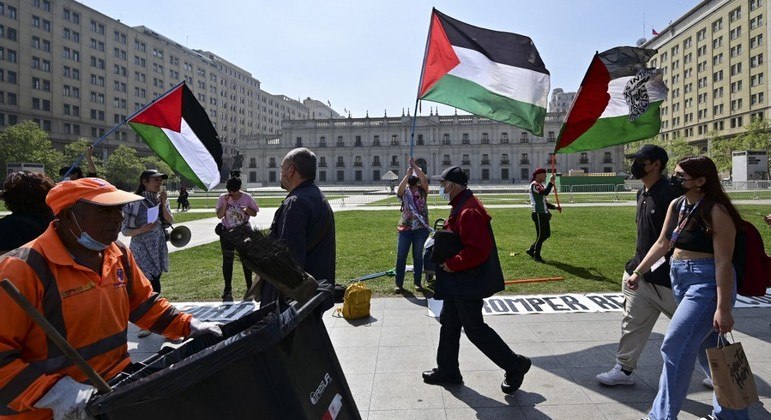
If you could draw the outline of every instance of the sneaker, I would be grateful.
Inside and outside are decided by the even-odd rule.
[[[401,294],[403,292],[403,288],[400,286],[395,286],[394,289],[394,293],[397,294]]]
[[[628,375],[622,371],[622,368],[620,364],[616,364],[610,371],[606,372],[596,375],[596,379],[601,383],[608,386],[625,385],[630,385],[634,384],[634,380],[631,376],[631,374]]]
[[[522,355],[517,355],[518,365],[515,371],[511,372],[506,372],[505,375],[504,380],[501,385],[501,390],[507,394],[511,394],[520,388],[526,373],[530,370],[532,363],[530,359]]]
[[[148,330],[141,329],[137,336],[140,338],[144,338],[150,336],[152,333]]]
[[[414,283],[415,290],[418,291],[422,290],[422,288],[421,284],[416,283],[415,285]]]
[[[711,414],[700,418],[700,420],[717,420],[717,417],[715,415]]]
[[[714,386],[712,381],[710,377],[705,377],[702,381],[702,383],[705,387],[710,389],[714,389]]]

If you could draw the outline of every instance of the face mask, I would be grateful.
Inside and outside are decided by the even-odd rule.
[[[445,190],[444,186],[440,186],[439,191],[440,198],[445,201],[450,201],[450,199],[449,195]]]
[[[71,233],[77,238],[77,242],[81,245],[90,250],[97,251],[101,251],[107,248],[110,245],[106,245],[94,239],[80,227],[73,211],[72,215],[77,227],[81,232],[80,236],[75,235],[71,230]]]
[[[672,175],[670,179],[670,184],[676,197],[683,195],[690,190],[684,186],[685,179],[683,177],[676,175]]]
[[[639,180],[646,176],[649,172],[645,171],[646,164],[643,162],[634,162],[631,167],[631,173],[634,177],[634,178]]]

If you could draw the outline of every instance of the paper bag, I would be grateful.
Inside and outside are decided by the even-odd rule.
[[[706,350],[716,397],[720,406],[732,409],[742,409],[759,400],[755,381],[747,357],[740,342],[728,343],[721,336],[718,341],[718,346]]]

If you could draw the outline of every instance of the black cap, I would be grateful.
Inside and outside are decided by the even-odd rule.
[[[160,177],[165,180],[168,179],[168,175],[162,173],[157,170],[153,169],[150,169],[143,171],[141,175],[140,174],[140,179],[148,179],[154,177]]]
[[[455,183],[462,185],[468,185],[468,177],[464,171],[460,167],[456,166],[452,166],[443,171],[441,175],[431,177],[433,180],[442,181],[447,181]]]
[[[662,168],[665,167],[668,161],[668,155],[665,149],[655,145],[647,144],[642,147],[638,152],[631,154],[627,154],[625,158],[632,159],[646,159],[651,161],[660,160]]]

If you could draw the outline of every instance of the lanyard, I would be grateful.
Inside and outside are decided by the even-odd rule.
[[[703,199],[703,196],[694,205],[690,210],[691,211],[686,212],[686,207],[687,199],[684,198],[682,203],[680,207],[678,219],[678,226],[674,230],[671,235],[669,246],[670,249],[674,248],[676,242],[680,234]]]

